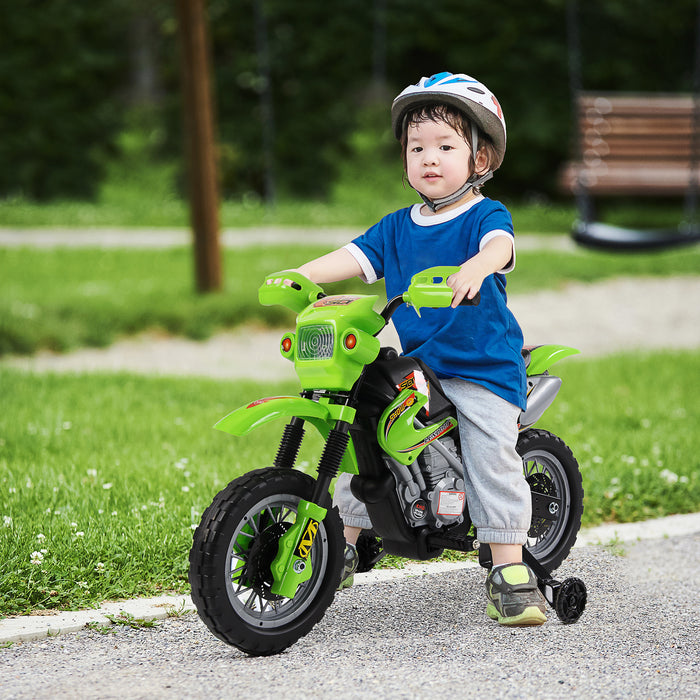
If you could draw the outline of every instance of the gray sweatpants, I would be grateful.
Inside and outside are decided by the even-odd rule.
[[[522,461],[515,448],[518,434],[517,422],[520,409],[479,384],[459,379],[442,379],[441,384],[445,393],[457,408],[464,469],[465,488],[469,513],[477,531],[477,537],[481,542],[499,544],[525,544],[531,518],[531,492],[523,474]],[[350,474],[340,474],[333,501],[338,506],[344,525],[353,527],[372,528],[365,505],[354,497],[350,490]]]

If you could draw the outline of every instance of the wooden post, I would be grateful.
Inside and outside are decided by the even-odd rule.
[[[214,142],[214,121],[210,82],[209,45],[204,0],[177,0],[178,19],[182,64],[182,82],[185,134],[190,204],[190,215],[194,236],[194,252],[196,287],[199,292],[216,291],[222,289],[222,278],[219,233],[218,184]]]

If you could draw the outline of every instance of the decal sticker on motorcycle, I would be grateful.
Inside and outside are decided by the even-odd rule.
[[[401,391],[405,389],[414,389],[419,393],[427,397],[428,401],[424,408],[426,416],[430,415],[429,411],[430,399],[430,386],[421,370],[415,370],[407,375],[397,386],[398,390]]]
[[[396,409],[394,409],[387,419],[384,432],[385,436],[385,440],[387,438],[392,426],[403,413],[415,403],[416,399],[415,393],[411,393]]]
[[[450,418],[437,427],[436,429],[420,442],[408,448],[396,450],[398,452],[403,453],[407,453],[420,448],[424,447],[439,438],[457,425],[457,423],[454,419]]]
[[[317,308],[348,305],[357,300],[358,296],[328,296],[314,303],[312,307]]]
[[[313,542],[319,527],[319,522],[318,522],[310,518],[307,526],[294,553],[297,556],[306,559],[310,553]]]
[[[451,516],[458,516],[462,514],[464,507],[465,496],[464,492],[458,491],[440,491],[439,494],[437,511],[438,515]]]
[[[412,517],[416,520],[421,520],[426,517],[427,513],[427,505],[425,501],[421,499],[417,499],[411,506],[411,511]]]
[[[277,396],[275,397],[268,397],[256,400],[246,406],[246,408],[251,408],[271,401],[275,401],[280,399],[291,398],[295,398],[297,397],[281,396]]]

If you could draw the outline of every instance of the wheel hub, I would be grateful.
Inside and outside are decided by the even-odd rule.
[[[249,551],[244,575],[252,589],[265,600],[274,601],[282,600],[283,597],[272,593],[271,589],[274,583],[274,579],[271,570],[271,566],[278,552],[278,544],[280,539],[289,528],[290,523],[275,523],[265,529],[254,541]]]

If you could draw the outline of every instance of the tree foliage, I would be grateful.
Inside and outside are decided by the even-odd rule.
[[[98,3],[63,0],[19,0],[3,10],[2,49],[0,56],[0,158],[0,195],[22,194],[39,200],[61,196],[91,196],[99,180],[105,153],[109,151],[120,122],[119,117],[122,108],[117,99],[117,90],[125,81],[125,41],[123,0],[102,0]]]
[[[445,70],[470,73],[487,84],[499,96],[508,124],[508,156],[488,192],[513,196],[555,192],[557,172],[570,153],[571,102],[566,15],[568,0],[545,0],[532,6],[513,0],[490,3],[462,0],[386,0],[306,0],[298,4],[284,0],[208,0],[223,191],[226,196],[264,194],[272,172],[278,191],[297,196],[323,196],[356,150],[350,147],[358,129],[368,129],[366,143],[377,142],[376,151],[365,147],[355,172],[378,170],[399,158],[395,148],[387,148],[391,97],[422,76]],[[158,28],[154,40],[162,89],[163,121],[168,127],[171,153],[180,152],[179,64],[173,5],[169,0],[104,0],[100,3],[20,0],[6,16],[0,74],[4,89],[0,97],[0,155],[6,167],[0,175],[0,193],[22,192],[38,197],[91,193],[99,176],[99,165],[126,105],[118,90],[126,83],[127,44],[123,39],[126,22],[136,13],[148,13]],[[592,90],[688,92],[693,88],[697,0],[606,2],[602,0],[577,1],[583,87]]]

